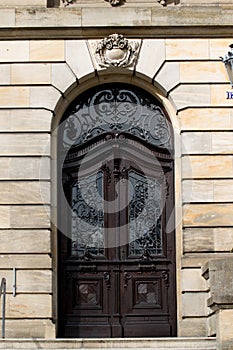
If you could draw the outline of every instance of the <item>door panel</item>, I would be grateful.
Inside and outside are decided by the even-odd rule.
[[[173,221],[173,209],[174,205],[173,192],[173,158],[167,151],[146,145],[140,137],[132,137],[121,132],[123,127],[110,124],[102,129],[108,132],[101,134],[87,145],[81,145],[80,140],[61,157],[60,175],[62,180],[62,186],[57,193],[60,197],[64,190],[65,200],[60,198],[60,207],[59,218],[62,229],[59,233],[59,302],[60,336],[92,338],[117,337],[153,337],[174,336],[176,331],[175,240],[174,230],[167,230],[167,220]],[[122,102],[127,95],[125,91],[114,100],[121,105],[118,114],[124,111]],[[161,134],[167,144],[165,121],[160,128],[164,128]],[[99,146],[106,143],[111,140],[110,146],[106,146],[101,155]],[[155,135],[150,136],[155,145],[160,134],[156,131]],[[103,102],[101,113],[108,109]],[[134,133],[137,134],[142,129],[134,127]],[[115,108],[113,103],[107,120]],[[88,160],[83,161],[88,153],[92,153]],[[127,104],[125,119],[130,108]],[[161,112],[155,108],[156,115]],[[137,109],[134,104],[132,111]],[[131,129],[127,123],[127,130]]]

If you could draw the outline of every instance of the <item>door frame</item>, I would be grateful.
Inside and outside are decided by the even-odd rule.
[[[103,75],[103,82],[124,82],[129,83],[133,86],[139,87],[153,95],[154,95],[163,106],[169,116],[173,127],[174,135],[174,188],[175,204],[174,213],[176,224],[175,247],[176,245],[176,282],[177,316],[177,335],[179,336],[182,327],[181,323],[182,319],[181,312],[181,286],[180,282],[182,247],[182,230],[181,191],[181,187],[180,136],[180,128],[173,105],[157,87],[149,83],[141,77],[135,77],[128,81],[127,74],[118,73],[117,75],[113,75],[106,72]],[[51,193],[52,195],[52,208],[51,212],[52,230],[52,258],[53,280],[52,313],[54,322],[56,327],[56,332],[58,335],[58,300],[57,296],[58,280],[57,276],[58,266],[57,227],[57,190],[56,186],[57,180],[57,141],[58,137],[57,128],[64,113],[67,107],[67,104],[60,100],[56,107],[52,123],[52,155],[51,159],[52,179]],[[76,88],[68,89],[67,100],[71,101],[84,92],[99,84],[99,78],[88,79]]]

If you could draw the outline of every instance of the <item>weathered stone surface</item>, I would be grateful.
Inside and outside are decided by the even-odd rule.
[[[19,40],[21,41],[1,41],[0,44],[0,62],[21,62],[28,61],[29,59],[29,41],[24,40],[24,41]]]
[[[210,336],[216,336],[216,315],[215,313],[211,315],[210,314],[207,320],[207,335]]]
[[[37,269],[29,270],[22,270],[16,269],[16,293],[52,293],[52,270],[35,270]],[[12,294],[13,276],[13,270],[1,270],[1,276],[5,277],[7,281],[7,292]]]
[[[210,297],[208,300],[208,306],[220,308],[229,308],[233,309],[233,286],[232,282],[233,266],[233,257],[231,258],[226,258],[211,260],[203,267],[203,277],[208,280],[210,289]]]
[[[229,155],[227,156],[187,156],[183,157],[182,162],[182,170],[183,178],[233,178],[233,157]]]
[[[227,79],[228,84],[225,85],[215,84],[211,86],[211,105],[214,106],[223,107],[225,106],[232,107],[232,99],[227,99],[227,91],[230,91],[231,89],[229,79]]]
[[[46,0],[12,0],[1,0],[1,2],[0,6],[14,7],[19,6],[23,6],[21,7],[28,6],[42,6],[46,7],[47,3]]]
[[[159,72],[155,77],[154,83],[156,84],[157,83],[163,87],[166,92],[169,92],[172,88],[180,83],[180,72],[179,63],[177,62],[166,62]]]
[[[207,132],[185,132],[187,133],[182,133],[182,154],[207,154],[211,153],[212,149],[212,134]]]
[[[208,311],[207,304],[208,293],[204,292],[197,293],[187,292],[183,294],[182,295],[182,302],[181,306],[182,310],[182,317],[197,317],[206,316],[208,315]]]
[[[233,348],[232,323],[233,325],[233,309],[222,309],[217,311],[216,316],[216,322],[217,338],[218,350],[232,350]]]
[[[30,179],[35,180],[42,179],[40,180],[50,179],[50,159],[46,157],[21,157],[17,158],[17,157],[11,158],[13,157],[2,158],[0,156],[0,180],[10,180],[8,179],[17,180],[21,179],[24,180]]]
[[[214,237],[213,228],[197,228],[199,229],[191,228],[185,228],[183,231],[183,238],[184,252],[186,253],[191,252],[196,253],[194,252],[214,251]]]
[[[49,27],[54,26],[52,27],[69,26],[81,26],[81,9],[77,8],[73,8],[71,7],[64,10],[57,8],[50,9],[46,8],[39,8],[33,11],[32,9],[18,8],[16,9],[15,18],[16,26],[19,27],[28,27],[26,26],[33,27]]]
[[[61,93],[55,88],[52,86],[43,86],[39,87],[34,86],[30,87],[30,107],[33,108],[37,107],[42,108],[46,108],[52,111],[54,111],[56,105],[61,97]]]
[[[21,254],[25,253],[29,254],[35,253],[40,254],[51,253],[51,234],[49,230],[37,230],[34,229],[30,230],[0,230],[0,239],[1,243],[0,248],[0,254],[4,254],[8,253],[11,254],[15,254],[19,253]]]
[[[220,57],[225,55],[229,48],[229,46],[232,42],[232,38],[228,37],[230,38],[213,39],[215,38],[209,40],[209,45],[210,59],[217,59],[218,61],[219,57]]]
[[[180,111],[178,117],[179,117],[181,130],[221,130],[233,130],[233,115],[231,109],[223,108],[196,108],[194,109],[191,108]]]
[[[2,206],[0,212],[0,228],[9,228],[10,226],[10,212],[9,207]]]
[[[213,184],[214,196],[214,201],[217,202],[232,202],[233,200],[233,181],[231,180],[215,180]]]
[[[11,295],[8,294],[6,300],[7,298],[6,307],[6,318],[20,318],[22,319],[27,318],[48,318],[52,316],[52,310],[51,295],[45,294],[18,294],[15,298]]]
[[[184,205],[183,220],[184,226],[213,226],[233,226],[233,218],[232,214],[233,208],[233,204],[229,203],[225,204],[188,204]]]
[[[183,239],[184,251],[185,253],[190,252],[209,252],[213,251],[220,252],[230,252],[233,247],[233,229],[230,227],[226,228],[220,227],[215,228],[185,228],[183,232]]]
[[[228,78],[226,70],[223,63],[221,62],[185,62],[181,62],[180,65],[180,81],[183,83],[213,83],[224,82],[228,81]]]
[[[151,40],[153,39],[145,39],[142,41],[142,45],[141,47],[137,65],[136,66],[136,74],[142,74],[152,79],[155,75],[165,60],[165,40],[163,39]]]
[[[229,179],[230,180],[184,180],[182,184],[182,189],[183,189],[182,193],[183,201],[186,202],[233,202],[233,181]],[[205,194],[203,197],[203,192]]]
[[[0,132],[19,131],[45,131],[50,132],[51,126],[52,114],[50,111],[42,109],[11,109],[7,110],[3,109],[5,110],[0,110]]]
[[[33,41],[34,40],[30,41],[30,61],[42,61],[46,62],[46,61],[50,62],[57,61],[64,61],[65,55],[65,49],[64,40],[37,40]]]
[[[0,85],[8,85],[10,84],[11,76],[10,64],[3,64],[1,65],[0,66]]]
[[[94,76],[94,69],[93,65],[87,45],[86,41],[82,40],[67,40],[66,43],[66,61],[68,65],[72,70],[78,79],[80,79],[86,76],[86,75],[93,76]]]
[[[22,63],[20,64],[12,64],[11,67],[11,83],[17,85],[15,84],[25,85],[36,84],[34,85],[46,84],[50,84],[51,82],[51,65],[47,63],[38,63],[40,64],[34,63]]]
[[[17,181],[5,181],[0,183],[0,194],[1,192],[0,200],[0,204],[50,204],[50,183],[42,181],[43,182]]]
[[[52,260],[50,255],[46,254],[1,254],[0,257],[0,268],[3,269],[11,269],[14,267],[20,269],[50,269],[52,266]]]
[[[69,67],[66,63],[55,63],[57,64],[52,64],[52,85],[59,89],[60,91],[64,93],[69,87],[75,83],[76,83],[76,77]]]
[[[1,135],[0,142],[0,155],[5,155],[3,156],[10,155],[14,155],[33,156],[31,155],[37,156],[42,155],[40,156],[45,156],[49,155],[50,135],[46,134],[34,134],[30,133],[18,134],[8,133],[10,134],[5,134]]]
[[[209,43],[207,39],[182,39],[178,38],[180,39],[167,39],[165,40],[166,44],[166,60],[189,60],[208,59],[209,57]]]
[[[9,107],[13,108],[16,107],[28,107],[29,105],[29,97],[30,91],[29,87],[25,87],[19,86],[21,87],[9,86],[0,86],[0,107],[4,108],[4,107],[8,108]]]
[[[176,26],[183,25],[183,34],[185,34],[186,28],[184,27],[195,26],[204,26],[206,32],[206,27],[217,25],[220,23],[227,26],[232,24],[231,17],[232,16],[231,7],[229,7],[225,10],[219,11],[219,6],[203,6],[204,3],[202,1],[201,6],[184,6],[168,7],[165,11],[158,13],[157,9],[153,8],[151,9],[152,13],[152,25],[156,26],[170,23],[174,23]],[[194,47],[193,50],[197,50]]]
[[[182,183],[182,196],[183,202],[187,203],[192,202],[213,202],[214,198],[213,181],[209,180],[184,180]],[[203,193],[205,193],[204,197]]]
[[[187,317],[189,318],[184,318],[180,320],[179,324],[180,324],[179,330],[180,330],[179,336],[182,337],[190,337],[191,334],[193,337],[197,337],[206,336],[206,318],[197,318]]]
[[[15,26],[15,10],[13,9],[8,9],[4,8],[6,9],[1,9],[0,14],[0,27],[4,28],[5,27],[11,27]],[[1,7],[1,3],[0,5]]]
[[[203,278],[201,269],[200,268],[198,269],[184,269],[181,271],[182,281],[182,291],[200,291],[207,291],[208,289],[206,282]]]
[[[97,27],[102,26],[128,26],[147,25],[151,25],[151,9],[147,8],[124,8],[116,7],[113,12],[111,7],[106,8],[98,8],[98,16],[96,11],[91,11],[87,8],[83,8],[82,13],[82,26],[87,27],[93,26]]]
[[[195,84],[191,84],[189,85],[180,85],[173,90],[172,91],[169,96],[172,100],[178,110],[182,108],[188,107],[192,107],[197,106],[197,107],[204,106],[209,106],[210,104],[211,97],[210,96],[210,87],[208,84],[204,85],[199,84],[193,85]]]
[[[0,205],[0,228],[33,228],[31,229],[38,228],[50,228],[50,222],[49,218],[50,212],[50,208],[46,206],[38,205],[16,205],[12,206],[6,205]]]
[[[8,319],[6,321],[6,338],[55,338],[55,329],[54,325],[51,320],[47,319],[28,319],[30,320],[25,319],[24,318],[23,323],[21,319],[18,320],[14,320]],[[52,333],[52,329],[53,331],[53,336]]]
[[[233,142],[232,144],[233,136],[233,132],[213,132],[212,135],[212,153],[219,153],[232,154],[233,152]]]

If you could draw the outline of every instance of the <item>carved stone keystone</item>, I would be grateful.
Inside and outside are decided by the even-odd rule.
[[[97,47],[95,52],[98,63],[100,67],[129,67],[133,65],[136,61],[138,56],[139,48],[139,41],[130,41],[126,39],[123,35],[119,34],[112,34],[98,42]]]

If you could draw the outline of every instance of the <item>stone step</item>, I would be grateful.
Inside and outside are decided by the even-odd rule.
[[[216,338],[190,338],[186,337],[184,338],[129,338],[97,339],[54,339],[56,340],[48,339],[0,339],[0,349],[9,350],[15,349],[18,350],[32,350],[36,349],[47,350],[47,349],[62,350],[78,349],[85,350],[85,349],[92,350],[108,349],[109,350],[129,349],[140,350],[149,350],[154,349],[165,350],[169,349],[182,350],[190,350],[194,349],[203,350],[216,350]]]

